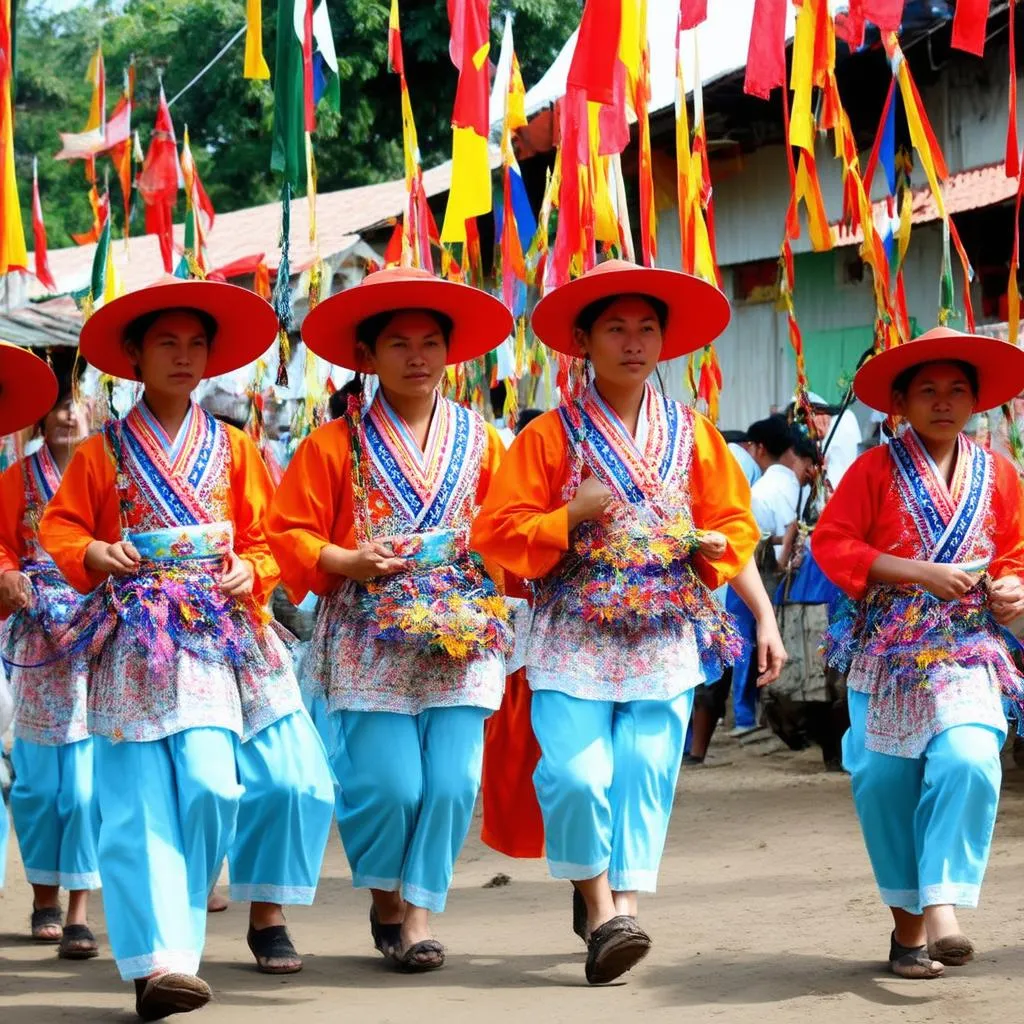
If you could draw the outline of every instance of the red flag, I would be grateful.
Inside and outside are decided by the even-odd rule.
[[[894,31],[898,30],[901,24],[904,0],[863,0],[861,5],[864,19],[873,23],[883,32]]]
[[[34,158],[33,165],[33,224],[35,275],[41,284],[50,292],[57,292],[57,287],[48,265],[48,258],[47,239],[38,182],[37,162]]]
[[[953,47],[973,54],[979,57],[983,55],[990,4],[990,0],[957,0],[954,16],[951,43]]]
[[[744,91],[759,98],[768,99],[773,88],[784,86],[786,71],[785,35],[787,0],[755,0],[752,28],[750,37]]]
[[[630,141],[630,129],[626,105],[627,69],[622,60],[616,60],[615,67],[613,99],[612,103],[602,106],[599,112],[599,125],[600,155],[604,156],[623,153]]]
[[[1016,0],[1010,3],[1008,28],[1009,44],[1009,73],[1008,128],[1005,157],[1006,177],[1017,178],[1020,173],[1020,162],[1018,150],[1017,119],[1017,83],[1015,41],[1015,14]]]
[[[314,0],[304,0],[305,5],[303,23],[303,79],[305,131],[312,132],[316,130],[316,122],[313,71],[313,41],[314,35],[313,28]]]
[[[489,129],[489,0],[448,0],[448,11],[451,28],[450,53],[452,62],[460,70],[452,118],[453,127],[471,128],[480,136],[487,137]]]
[[[849,7],[846,12],[836,12],[834,20],[836,37],[847,43],[851,50],[858,50],[864,44],[865,30],[864,0],[850,0]]]
[[[684,30],[693,29],[706,20],[707,16],[707,0],[681,0],[680,9],[680,28]]]
[[[391,0],[391,5],[389,19],[388,44],[388,57],[390,70],[394,73],[404,76],[404,64],[398,7],[398,0]]]
[[[179,166],[173,124],[164,93],[161,86],[157,116],[153,134],[137,184],[146,208],[146,233],[158,234],[164,266],[167,273],[173,273],[173,208],[177,198]]]
[[[614,80],[621,33],[622,11],[622,0],[586,0],[574,54],[567,77],[567,92],[574,87],[582,89],[589,100],[602,104],[611,104],[614,100]]]

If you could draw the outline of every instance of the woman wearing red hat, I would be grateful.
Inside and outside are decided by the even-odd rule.
[[[587,980],[594,984],[615,980],[646,954],[652,941],[637,921],[637,892],[654,892],[696,685],[716,678],[737,653],[740,640],[711,593],[749,564],[760,535],[750,509],[750,488],[718,431],[699,414],[665,397],[648,382],[660,361],[684,355],[711,342],[728,325],[729,304],[717,289],[691,276],[612,260],[544,297],[533,314],[533,328],[545,343],[565,354],[586,357],[594,379],[582,398],[536,419],[518,436],[497,475],[474,527],[473,547],[511,572],[534,581],[536,606],[526,656],[532,724],[541,751],[534,782],[543,818],[546,853],[551,873],[576,885],[577,929],[588,941]],[[776,677],[784,654],[771,606],[761,586],[755,605],[765,647],[764,683]]]
[[[303,683],[325,700],[335,732],[332,760],[339,783],[339,828],[357,887],[371,889],[371,929],[375,946],[405,971],[425,971],[443,966],[446,951],[431,935],[429,913],[444,911],[454,866],[467,834],[480,781],[485,720],[501,703],[511,631],[505,603],[479,559],[467,548],[471,522],[492,478],[503,448],[496,432],[475,413],[443,398],[437,391],[447,366],[482,356],[511,333],[512,318],[500,301],[475,288],[443,281],[422,270],[395,268],[369,275],[362,283],[321,303],[303,322],[303,339],[318,356],[356,372],[347,414],[315,431],[298,449],[277,492],[267,519],[268,537],[293,601],[312,591],[322,597]],[[376,374],[380,388],[364,407],[361,371]]]
[[[867,452],[850,467],[814,530],[814,551],[821,570],[856,602],[855,613],[832,625],[830,660],[847,670],[851,726],[844,739],[844,765],[851,774],[854,801],[879,889],[894,918],[889,957],[891,970],[902,977],[933,978],[974,958],[973,944],[960,932],[954,907],[976,906],[991,844],[1001,778],[1000,751],[1007,729],[1005,705],[1024,723],[1024,686],[999,627],[1024,610],[1024,519],[1018,474],[1010,462],[977,446],[961,432],[973,413],[999,406],[1024,390],[1024,351],[1010,344],[940,328],[872,357],[857,373],[853,389],[866,406],[903,419],[903,429],[890,443]]]
[[[0,437],[31,426],[52,407],[58,392],[58,383],[54,374],[44,361],[33,354],[7,342],[0,341]],[[9,827],[6,809],[0,802],[0,889],[4,884]],[[0,674],[0,684],[4,683]]]
[[[83,960],[97,955],[97,944],[87,920],[88,892],[100,887],[97,854],[98,809],[93,784],[93,743],[89,736],[86,709],[88,664],[85,656],[59,657],[52,642],[77,615],[83,597],[68,585],[38,542],[39,520],[76,448],[87,438],[89,406],[75,397],[74,348],[50,354],[58,369],[60,389],[52,409],[39,422],[44,441],[37,452],[12,466],[0,477],[0,617],[6,618],[3,651],[15,697],[13,762],[16,778],[11,794],[11,808],[26,875],[33,888],[32,935],[38,942],[59,942],[59,957]],[[66,922],[59,901],[60,887],[70,891]]]
[[[138,1015],[150,1020],[204,1006],[212,993],[196,975],[205,939],[207,898],[227,853],[236,897],[253,900],[248,941],[261,969],[279,973],[301,967],[286,932],[279,903],[311,902],[330,825],[333,787],[320,742],[304,710],[286,649],[271,627],[265,607],[279,574],[263,535],[262,518],[272,490],[268,474],[249,438],[202,411],[191,398],[199,380],[244,366],[266,351],[276,332],[276,316],[264,300],[233,285],[172,280],[108,303],[85,324],[80,341],[82,355],[105,374],[141,381],[143,396],[128,414],[80,446],[42,520],[39,539],[71,584],[91,596],[92,614],[84,618],[71,642],[88,646],[93,656],[89,687],[89,726],[95,740],[96,783],[101,813],[99,852],[106,918],[113,952],[123,979],[136,981]]]

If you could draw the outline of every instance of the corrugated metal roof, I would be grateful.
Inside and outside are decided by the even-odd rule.
[[[1014,198],[1017,188],[1017,180],[1006,176],[1004,163],[1000,162],[950,175],[943,188],[944,205],[948,213],[955,214],[996,205]],[[912,191],[912,224],[920,224],[940,220],[939,212],[930,188],[926,186]],[[862,231],[851,232],[845,225],[837,224],[832,229],[834,244],[841,247],[862,243]],[[887,202],[882,200],[872,204],[875,222],[881,227],[888,222]]]
[[[63,346],[77,346],[82,321],[72,302],[54,308],[57,303],[47,303],[45,308],[38,306],[28,306],[0,315],[0,339],[25,347],[40,348]]]

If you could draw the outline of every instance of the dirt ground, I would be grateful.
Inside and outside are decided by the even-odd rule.
[[[1012,1019],[1019,1008],[1024,962],[1024,771],[1009,768],[982,908],[961,918],[980,951],[979,961],[936,982],[897,981],[882,969],[888,941],[887,915],[878,902],[843,776],[824,774],[814,753],[760,755],[724,738],[714,749],[715,765],[685,771],[662,871],[661,891],[642,903],[642,920],[656,941],[652,953],[623,983],[596,991],[584,984],[582,947],[569,928],[569,887],[549,880],[541,862],[511,862],[471,839],[458,868],[448,913],[438,921],[438,935],[449,948],[449,965],[437,975],[409,977],[392,973],[369,943],[365,895],[352,892],[339,842],[332,840],[317,904],[290,913],[292,934],[307,963],[303,974],[282,980],[256,975],[244,943],[245,907],[212,917],[203,974],[215,990],[217,1002],[188,1020],[210,1024],[248,1024],[254,1020],[325,1021],[394,1024],[415,1020],[447,1022],[600,1022],[630,1019],[771,1024],[804,1022],[994,1022]],[[100,959],[81,964],[58,961],[52,948],[33,945],[23,937],[31,900],[12,841],[6,889],[0,896],[0,1023],[132,1021],[130,988],[118,982],[107,948],[98,898],[94,917],[104,949]],[[512,877],[504,887],[484,887],[499,872]]]

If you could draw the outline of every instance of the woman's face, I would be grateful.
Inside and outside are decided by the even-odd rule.
[[[448,352],[444,334],[437,320],[428,312],[416,310],[396,313],[380,333],[373,352],[362,349],[368,372],[378,375],[381,386],[390,394],[406,398],[428,397],[437,388],[445,371]]]
[[[89,406],[85,401],[76,402],[69,396],[57,404],[43,420],[43,435],[46,443],[50,448],[75,446],[87,437],[89,428]]]
[[[168,396],[188,396],[197,387],[205,372],[209,354],[209,342],[204,325],[196,316],[187,312],[175,311],[163,314],[150,326],[142,340],[141,348],[129,350],[138,371],[139,378],[148,391]]]
[[[623,296],[602,312],[588,332],[576,328],[575,338],[582,351],[589,357],[598,383],[603,381],[620,386],[629,386],[644,382],[655,371],[662,349],[662,332],[656,312],[649,302],[639,296]]]
[[[948,441],[956,438],[975,411],[976,399],[971,383],[961,368],[951,362],[936,362],[923,365],[911,380],[905,395],[894,392],[894,412],[906,419],[921,438],[937,441]]]

